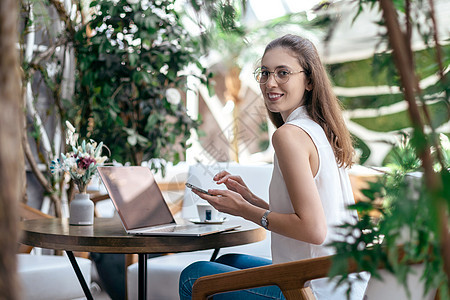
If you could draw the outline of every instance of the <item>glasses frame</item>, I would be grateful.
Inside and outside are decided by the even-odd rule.
[[[284,67],[278,67],[273,70],[275,71],[268,71],[267,69],[263,70],[269,73],[269,74],[266,81],[262,82],[257,80],[258,73],[260,73],[262,72],[262,68],[260,67],[258,67],[253,73],[255,80],[260,84],[265,84],[267,83],[269,79],[271,74],[273,74],[276,82],[279,84],[284,84],[288,82],[292,74],[306,73],[306,71],[305,70],[297,71],[291,71],[288,69]],[[288,75],[286,81],[282,82],[279,80],[282,80],[278,77],[277,72],[278,69],[285,69],[288,71]]]

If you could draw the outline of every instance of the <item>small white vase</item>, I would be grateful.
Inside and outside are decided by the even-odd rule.
[[[94,204],[92,200],[90,200],[90,195],[86,193],[75,194],[74,199],[70,203],[70,209],[69,207],[70,212],[69,225],[93,225],[94,219]]]

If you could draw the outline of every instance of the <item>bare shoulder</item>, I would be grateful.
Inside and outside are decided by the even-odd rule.
[[[312,141],[309,135],[301,128],[295,125],[285,124],[276,130],[272,138],[272,142],[276,150],[278,149],[280,150],[284,148],[300,148],[302,149],[309,148],[309,146],[314,146]]]

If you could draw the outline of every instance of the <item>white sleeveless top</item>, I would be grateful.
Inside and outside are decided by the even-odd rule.
[[[333,150],[321,126],[311,120],[306,111],[306,107],[302,106],[293,111],[284,123],[297,126],[304,130],[311,138],[317,148],[319,159],[319,169],[314,179],[324,210],[327,223],[327,235],[323,245],[315,245],[297,240],[272,232],[271,237],[272,259],[274,264],[330,255],[334,254],[334,249],[324,246],[334,240],[338,239],[335,226],[342,223],[355,221],[356,213],[345,208],[354,202],[352,190],[346,168],[338,166]],[[277,158],[275,153],[273,172],[269,190],[269,196],[270,210],[279,213],[294,213],[294,211],[283,176],[279,167]],[[317,299],[346,299],[346,287],[335,288],[334,283],[325,278],[311,281],[310,286]],[[367,274],[359,274],[367,277],[365,281],[353,284],[351,299],[362,299],[369,278]]]

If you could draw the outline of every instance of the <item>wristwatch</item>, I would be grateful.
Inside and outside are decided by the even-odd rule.
[[[262,227],[265,227],[263,228],[268,229],[269,222],[267,218],[267,217],[271,212],[270,210],[266,210],[266,211],[263,215],[261,219],[261,223]]]

